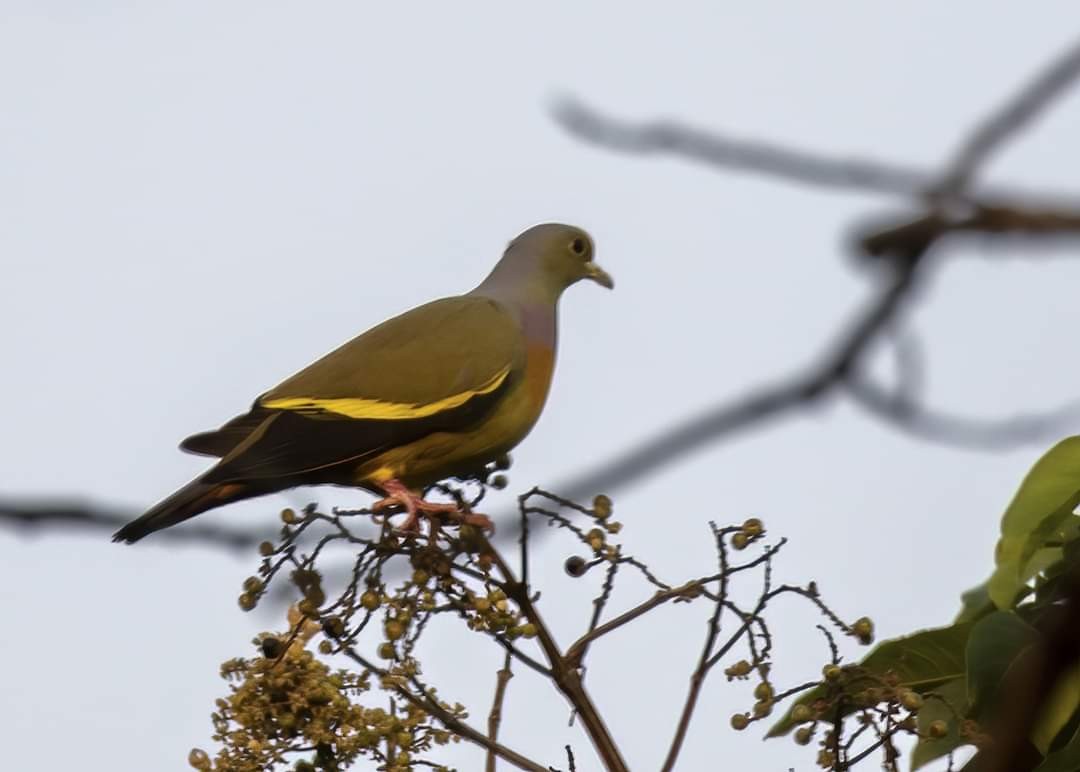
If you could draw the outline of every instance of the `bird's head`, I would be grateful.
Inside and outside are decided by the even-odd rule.
[[[594,262],[594,244],[588,233],[578,227],[555,223],[536,225],[523,232],[510,242],[497,269],[521,277],[527,277],[528,281],[543,289],[545,294],[556,297],[569,286],[583,279],[589,279],[609,289],[613,288],[613,278]]]

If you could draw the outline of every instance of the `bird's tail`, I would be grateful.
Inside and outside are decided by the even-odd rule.
[[[186,485],[116,532],[113,537],[114,542],[134,543],[151,533],[176,524],[216,507],[255,496],[265,492],[251,485],[239,482],[209,483],[196,479]]]

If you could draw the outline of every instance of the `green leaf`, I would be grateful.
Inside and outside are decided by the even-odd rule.
[[[989,580],[963,593],[961,597],[963,607],[954,620],[954,623],[969,622],[974,622],[994,611],[996,607],[991,600],[989,594]]]
[[[1020,655],[1039,639],[1039,633],[1016,614],[1010,611],[997,611],[981,619],[971,630],[966,649],[966,669],[969,703],[975,716],[982,718],[986,708],[993,705],[994,698],[1006,674]]]
[[[1042,711],[1032,730],[1031,741],[1042,753],[1046,754],[1056,736],[1070,721],[1080,706],[1080,667],[1073,667],[1059,679],[1044,702]]]
[[[961,716],[966,715],[967,701],[967,688],[966,679],[962,677],[948,682],[932,690],[933,696],[928,696],[917,715],[918,728],[921,735],[913,751],[911,759],[911,769],[916,770],[970,742],[959,734],[961,720],[957,714]],[[936,720],[944,720],[948,726],[948,732],[943,738],[933,739],[928,736],[928,726]]]
[[[1030,677],[1034,647],[1042,639],[1039,632],[1013,612],[998,611],[986,617],[975,625],[971,632],[967,648],[968,698],[972,708],[972,714],[985,724],[991,722],[999,695],[1007,695],[1013,684]],[[1047,753],[1055,737],[1070,722],[1080,705],[1080,667],[1074,667],[1060,678],[1044,703],[1040,714],[1034,724],[1030,738],[1035,747],[1043,754]]]
[[[1080,501],[1080,437],[1070,437],[1057,444],[1039,459],[1025,477],[1002,518],[1001,533],[995,552],[996,569],[989,582],[989,595],[999,609],[1011,608],[1017,594],[1040,567],[1029,565],[1031,558],[1063,529],[1071,527],[1070,515]],[[1064,539],[1067,534],[1061,533],[1059,539]]]
[[[899,680],[899,685],[923,693],[965,675],[964,654],[968,636],[972,629],[972,623],[960,623],[947,627],[924,630],[909,636],[884,641],[874,648],[858,665],[867,672],[880,677],[892,671]],[[799,704],[810,704],[828,694],[824,686],[818,686],[806,693],[792,704],[786,714],[769,730],[767,737],[781,736],[789,732],[795,725],[790,716],[792,708]]]
[[[1048,755],[1040,765],[1033,772],[1077,772],[1080,768],[1080,730],[1077,730],[1067,744],[1056,751]]]

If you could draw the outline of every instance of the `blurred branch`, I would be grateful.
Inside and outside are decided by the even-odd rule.
[[[880,161],[826,155],[768,142],[726,136],[670,121],[631,123],[609,117],[576,100],[563,98],[553,108],[554,118],[562,127],[579,139],[619,152],[645,155],[667,153],[731,171],[757,173],[811,186],[906,196],[918,195],[929,186],[933,178],[929,172]]]
[[[862,407],[883,421],[921,439],[962,447],[978,449],[1008,449],[1022,443],[1035,441],[1059,431],[1062,424],[1080,415],[1080,401],[1073,401],[1045,413],[1017,415],[998,419],[970,418],[952,415],[926,407],[867,378],[858,377],[848,380],[845,385],[848,394]]]
[[[51,532],[60,529],[71,532],[76,529],[112,532],[132,519],[136,513],[120,508],[111,508],[74,499],[38,498],[20,500],[5,498],[0,500],[0,521],[12,524],[15,532],[30,533],[47,530]],[[198,524],[194,524],[181,528],[166,529],[160,536],[172,542],[208,543],[234,550],[249,550],[273,533],[269,531],[249,532],[224,529]]]
[[[584,498],[596,491],[610,491],[630,481],[675,463],[688,454],[722,437],[778,417],[783,413],[811,406],[846,380],[864,351],[891,322],[916,282],[921,254],[912,254],[909,259],[882,266],[889,275],[878,294],[856,318],[840,332],[835,342],[827,346],[819,361],[774,384],[755,387],[746,395],[684,421],[646,442],[555,487],[568,499]]]
[[[1080,209],[1040,209],[1024,202],[969,202],[958,208],[982,163],[1031,121],[1080,76],[1080,44],[1073,46],[1001,106],[979,122],[935,181],[926,174],[876,162],[829,158],[767,144],[724,138],[669,123],[634,125],[608,119],[577,103],[565,102],[556,108],[555,119],[577,136],[612,149],[628,152],[671,151],[730,169],[746,170],[825,187],[840,187],[910,196],[917,213],[868,230],[856,243],[864,255],[884,263],[876,292],[863,311],[835,336],[837,341],[801,371],[696,415],[556,487],[570,498],[581,498],[598,490],[608,491],[660,469],[713,442],[796,409],[807,409],[842,386],[879,417],[931,439],[968,445],[979,435],[995,448],[1035,440],[1053,426],[1044,421],[964,423],[893,402],[864,381],[852,384],[873,344],[894,325],[904,305],[915,289],[920,268],[929,254],[940,255],[943,237],[959,232],[1035,236],[1080,236]]]
[[[978,124],[961,144],[952,163],[933,192],[946,200],[963,194],[986,161],[1009,140],[1034,121],[1053,101],[1061,96],[1080,75],[1080,41],[1077,41],[1056,58],[1002,105]]]

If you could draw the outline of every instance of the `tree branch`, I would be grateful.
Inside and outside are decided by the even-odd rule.
[[[489,738],[446,710],[426,693],[417,694],[400,685],[393,685],[394,692],[404,699],[420,708],[435,718],[450,731],[485,749],[526,772],[549,772],[546,768],[532,761],[526,757]],[[387,671],[370,661],[351,647],[342,647],[341,653],[382,678],[388,677]]]
[[[996,151],[1038,117],[1040,113],[1065,92],[1080,75],[1080,41],[1077,41],[1039,72],[1016,93],[974,127],[968,137],[962,141],[953,161],[932,191],[932,195],[945,199],[956,198],[969,188],[978,171]]]
[[[485,553],[491,554],[502,578],[502,584],[507,595],[517,606],[537,631],[537,639],[549,663],[552,680],[561,693],[567,698],[579,716],[598,754],[609,772],[627,772],[628,767],[603,720],[584,687],[579,669],[572,666],[562,654],[550,631],[528,593],[527,588],[516,577],[513,571],[502,556],[485,538],[481,536]]]
[[[492,706],[488,720],[488,737],[492,744],[496,743],[499,729],[502,718],[502,708],[508,683],[513,676],[511,668],[511,654],[508,650],[505,656],[503,666],[496,674],[496,687]],[[486,772],[496,772],[496,763],[497,755],[493,749],[489,747],[486,765]]]

